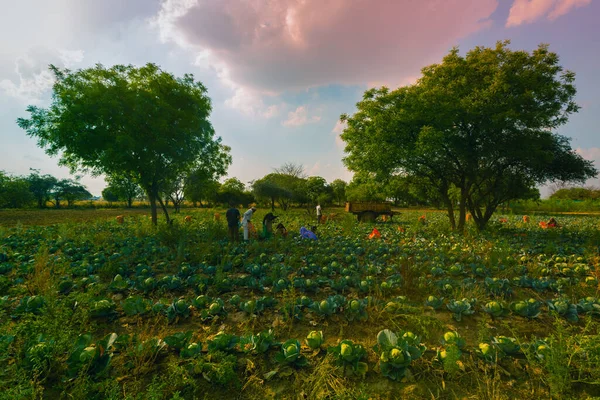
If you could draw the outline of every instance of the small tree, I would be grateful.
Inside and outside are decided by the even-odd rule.
[[[10,176],[0,171],[0,208],[22,208],[32,203],[34,199],[33,195],[29,189],[29,183],[25,178],[16,176]]]
[[[117,196],[117,199],[112,201],[119,201],[117,200],[125,201],[128,208],[131,208],[134,200],[143,196],[144,192],[141,188],[135,181],[133,176],[126,174],[113,174],[105,178],[107,185],[107,189],[109,189],[111,193]]]
[[[48,174],[44,175],[40,175],[38,170],[31,170],[33,171],[26,179],[29,185],[29,189],[38,205],[39,208],[45,208],[47,203],[50,199],[51,193],[58,181],[56,178]]]
[[[55,79],[51,106],[46,109],[30,105],[27,109],[31,118],[20,118],[17,122],[29,135],[38,139],[38,145],[45,148],[49,155],[60,155],[60,164],[75,170],[88,171],[95,175],[105,174],[109,176],[120,174],[131,176],[145,191],[150,201],[153,224],[157,224],[157,200],[167,184],[193,170],[199,165],[217,159],[223,150],[220,139],[215,137],[213,128],[208,119],[211,111],[211,103],[204,86],[189,73],[178,79],[152,63],[139,68],[133,66],[117,65],[109,68],[99,65],[91,68],[74,71],[50,66]],[[166,207],[162,207],[168,223],[169,217]]]
[[[113,205],[111,204],[119,200],[119,196],[115,193],[114,193],[112,187],[108,187],[103,190],[101,194],[103,199],[109,203],[109,205]]]
[[[346,193],[347,183],[344,181],[340,179],[335,179],[330,185],[331,188],[333,193],[333,196],[337,204],[340,205],[344,202],[346,201]]]

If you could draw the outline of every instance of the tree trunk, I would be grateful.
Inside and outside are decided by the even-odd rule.
[[[456,229],[456,223],[454,213],[454,211],[451,199],[448,197],[447,193],[441,193],[443,201],[443,202],[446,206],[448,213],[449,220],[451,225],[451,229],[454,230]]]
[[[169,225],[171,222],[166,205],[162,200],[163,199],[159,196],[157,196],[159,203],[165,215],[167,225]]]
[[[273,213],[275,210],[275,198],[273,197],[271,197],[271,207]]]
[[[460,233],[464,232],[466,219],[466,206],[467,196],[466,189],[461,189],[461,194],[459,208],[459,215],[458,230]]]
[[[155,226],[157,226],[157,215],[156,194],[150,191],[149,190],[148,195],[151,209],[152,223]]]
[[[132,208],[132,206],[133,198],[130,196],[128,196],[127,200],[127,204],[128,208]]]

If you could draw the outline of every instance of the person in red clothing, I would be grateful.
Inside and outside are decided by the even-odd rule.
[[[556,220],[553,217],[548,221],[547,226],[549,228],[554,228],[559,227],[559,226]]]

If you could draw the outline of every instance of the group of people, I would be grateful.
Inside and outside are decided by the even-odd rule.
[[[248,240],[251,227],[251,219],[256,211],[256,207],[252,207],[246,211],[242,216],[240,212],[235,206],[231,205],[226,212],[226,218],[228,226],[228,235],[231,242],[235,242],[239,240],[238,234],[240,226],[243,228],[243,234],[244,242]],[[278,217],[269,211],[263,219],[263,231],[262,236],[266,239],[273,237],[273,223]],[[304,227],[300,228],[300,235],[304,238],[316,240],[316,226],[312,226],[310,230]],[[275,234],[287,238],[288,232],[285,226],[280,222],[275,229]],[[322,219],[322,210],[320,204],[317,204],[316,208],[317,220],[317,224],[321,223]]]

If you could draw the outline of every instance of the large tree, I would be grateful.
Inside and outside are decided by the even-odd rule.
[[[202,83],[197,82],[190,73],[178,78],[150,63],[142,67],[119,65],[107,68],[99,64],[92,68],[73,71],[50,66],[55,78],[51,105],[47,108],[28,106],[29,118],[19,118],[18,123],[29,135],[38,139],[38,143],[50,155],[60,155],[60,164],[97,175],[129,174],[143,188],[149,199],[152,212],[152,223],[157,224],[157,201],[166,184],[194,169],[199,164],[215,158],[222,150],[220,138],[216,138],[213,128],[208,119],[211,111],[211,102]],[[168,222],[169,218],[167,209],[162,207]]]
[[[510,200],[531,196],[535,185],[557,180],[568,181],[582,181],[597,174],[592,164],[573,151],[568,138],[556,132],[579,107],[575,103],[574,73],[563,70],[555,53],[549,51],[547,45],[541,45],[532,52],[510,50],[507,42],[499,42],[495,48],[476,47],[463,57],[455,47],[441,62],[424,68],[417,83],[391,91],[384,87],[366,91],[355,115],[342,115],[341,119],[348,124],[341,137],[346,143],[344,163],[352,170],[375,173],[382,180],[399,173],[426,180],[431,188],[435,189],[447,210],[452,227],[463,231],[468,210],[480,230],[484,228],[499,204]],[[458,193],[458,206],[451,196],[452,191]],[[454,213],[456,206],[459,210],[457,223]]]

